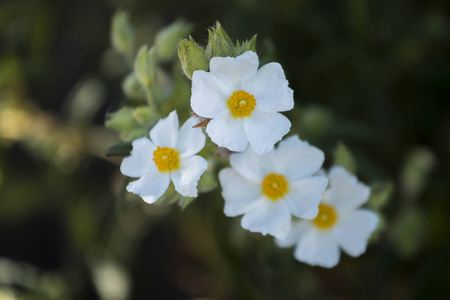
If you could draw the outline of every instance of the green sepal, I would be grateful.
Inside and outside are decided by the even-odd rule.
[[[236,43],[236,56],[238,56],[248,51],[251,51],[256,52],[256,45],[257,35],[255,35],[249,40],[245,41],[241,43],[238,40]]]
[[[205,50],[207,57],[209,61],[212,57],[229,57],[227,56],[236,57],[236,49],[232,42],[230,38],[219,22],[216,22],[216,25],[208,30],[208,43]]]
[[[199,193],[205,193],[210,191],[214,189],[218,186],[218,184],[214,176],[207,170],[207,171],[203,173],[198,183],[198,189]]]
[[[163,195],[153,204],[158,205],[166,205],[176,203],[180,206],[181,209],[184,209],[196,198],[192,197],[185,197],[180,194],[176,191],[174,186],[171,182],[169,186]]]

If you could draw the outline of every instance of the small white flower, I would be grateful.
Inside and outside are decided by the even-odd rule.
[[[280,64],[276,63],[270,63],[265,65],[258,70],[258,56],[251,50],[235,58],[229,57],[213,57],[210,62],[210,72],[198,70],[193,73],[192,86],[191,107],[196,114],[202,117],[212,119],[208,124],[206,130],[212,141],[221,147],[238,152],[244,151],[249,144],[258,155],[264,154],[272,150],[275,143],[281,140],[283,136],[289,132],[291,124],[289,120],[279,112],[291,110],[294,105],[293,90],[289,88],[284,72]]]
[[[171,180],[174,184],[175,190],[183,196],[192,197],[196,197],[198,180],[207,167],[207,163],[205,159],[195,155],[205,146],[205,136],[200,128],[191,128],[197,123],[195,119],[191,118],[185,122],[183,126],[179,129],[179,123],[176,111],[172,111],[168,117],[159,121],[150,131],[150,139],[144,137],[136,140],[132,144],[133,148],[130,156],[124,159],[121,165],[120,169],[123,174],[130,177],[140,177],[139,179],[131,183],[127,186],[127,190],[140,196],[148,203],[154,203],[165,192],[169,185]]]
[[[262,156],[258,155],[250,148],[241,153],[235,153],[230,156],[230,163],[232,168],[227,168],[220,171],[219,178],[223,190],[222,194],[225,200],[224,214],[230,217],[244,214],[241,223],[242,227],[253,232],[259,232],[264,235],[269,234],[279,238],[286,237],[291,227],[291,215],[307,219],[314,219],[318,212],[318,206],[328,182],[328,178],[321,176],[311,176],[321,168],[325,156],[322,151],[301,140],[296,136],[292,136],[281,142],[276,149]]]
[[[358,208],[368,200],[370,193],[370,188],[359,182],[356,177],[348,172],[342,166],[334,166],[329,172],[330,186],[325,192],[323,200],[319,207],[319,213],[315,219],[311,221],[302,220],[297,222],[293,222],[293,228],[285,239],[275,241],[281,247],[288,247],[296,245],[294,255],[297,260],[313,265],[329,268],[333,267],[339,262],[340,254],[339,248],[351,256],[356,257],[365,252],[368,240],[373,232],[377,228],[379,217],[370,210]]]

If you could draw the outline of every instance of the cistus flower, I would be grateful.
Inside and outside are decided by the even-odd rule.
[[[256,53],[248,51],[236,58],[230,57],[213,57],[210,62],[210,73],[200,70],[193,72],[192,83],[191,108],[198,115],[205,118],[212,119],[207,125],[206,130],[212,141],[220,147],[224,147],[232,151],[240,152],[245,150],[248,144],[259,156],[272,150],[275,143],[281,140],[283,136],[290,131],[291,122],[279,112],[291,110],[294,105],[293,90],[289,88],[284,72],[280,64],[276,63],[269,63],[258,69],[259,62]]]
[[[207,168],[207,163],[205,159],[196,155],[205,145],[205,136],[200,128],[192,128],[197,122],[193,117],[186,121],[183,126],[179,129],[179,123],[176,111],[172,111],[168,117],[159,121],[150,131],[150,139],[144,137],[133,141],[131,155],[123,160],[120,169],[123,174],[130,177],[140,178],[130,183],[127,187],[128,191],[136,194],[143,198],[143,200],[149,203],[154,203],[167,190],[171,180],[177,192],[186,197],[197,197],[197,185],[201,175]]]
[[[340,261],[340,248],[350,256],[356,257],[365,252],[368,240],[373,232],[377,227],[379,219],[375,213],[367,209],[361,209],[360,206],[367,202],[370,194],[370,188],[359,182],[356,177],[340,166],[333,166],[329,172],[330,186],[325,192],[323,200],[319,206],[319,212],[316,218],[311,221],[301,220],[293,223],[293,227],[287,238],[275,242],[281,247],[288,247],[296,245],[294,255],[297,260],[313,265],[329,268],[333,267]]]
[[[258,155],[250,148],[240,153],[235,153],[230,156],[231,168],[226,168],[220,171],[219,178],[223,190],[222,194],[225,200],[224,214],[230,217],[244,214],[241,223],[242,227],[253,232],[259,232],[264,235],[269,234],[278,238],[284,238],[288,233],[291,227],[291,215],[306,219],[314,219],[318,213],[318,205],[327,186],[329,180],[323,176],[313,176],[323,164],[324,156],[322,151],[301,140],[296,136],[292,136],[281,142],[277,148],[264,155]]]

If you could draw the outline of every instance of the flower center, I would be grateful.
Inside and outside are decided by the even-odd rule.
[[[178,152],[174,149],[173,148],[163,147],[157,146],[157,148],[153,153],[153,160],[155,164],[160,172],[164,172],[176,170],[180,168],[179,161],[179,156]]]
[[[252,112],[257,104],[254,96],[242,90],[234,91],[233,93],[227,101],[232,117],[236,118],[240,117],[241,118],[250,116]]]
[[[288,191],[288,184],[286,180],[283,175],[272,173],[267,175],[264,179],[262,183],[262,190],[265,195],[272,201],[275,202],[280,198],[284,196]]]
[[[334,226],[337,220],[338,215],[333,207],[325,204],[320,204],[319,207],[319,212],[317,216],[313,221],[316,226],[321,230],[325,230],[329,229]]]

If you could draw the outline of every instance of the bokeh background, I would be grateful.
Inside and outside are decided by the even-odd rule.
[[[2,0],[0,4],[0,299],[95,299],[110,300],[133,299],[448,299],[450,295],[450,165],[450,38],[449,2],[444,0],[414,1],[393,0],[289,1],[225,0],[221,1],[67,0]],[[364,255],[356,259],[343,255],[338,266],[330,270],[299,263],[292,257],[292,249],[276,249],[271,238],[245,232],[239,225],[239,218],[229,219],[222,214],[223,202],[216,190],[202,195],[183,211],[175,205],[152,206],[122,191],[128,180],[119,173],[120,158],[106,158],[105,149],[119,141],[118,133],[104,127],[106,115],[120,108],[126,100],[121,84],[130,67],[110,46],[110,20],[118,8],[127,11],[136,33],[137,46],[153,43],[157,32],[180,18],[193,25],[191,35],[200,43],[207,43],[207,29],[219,20],[232,39],[245,40],[258,33],[257,51],[267,61],[280,61],[295,92],[297,110],[288,114],[297,133],[327,153],[326,167],[330,166],[337,146],[345,144],[354,157],[360,179],[377,187],[393,187],[391,195],[374,204],[384,216],[383,225]],[[181,99],[189,99],[189,82],[176,73],[185,86]]]

